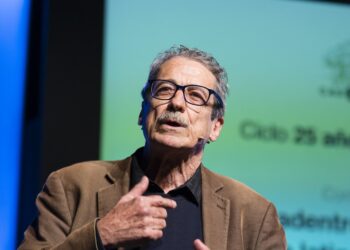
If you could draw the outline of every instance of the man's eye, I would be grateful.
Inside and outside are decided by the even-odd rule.
[[[156,93],[158,95],[165,95],[172,94],[173,92],[173,88],[172,88],[168,86],[159,86],[161,87],[157,88]]]
[[[198,91],[190,91],[188,94],[191,99],[200,101],[204,101],[206,100],[204,94],[202,92]]]

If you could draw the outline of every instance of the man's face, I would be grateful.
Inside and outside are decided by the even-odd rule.
[[[201,139],[215,141],[219,135],[223,122],[223,118],[211,119],[211,115],[214,104],[214,95],[211,95],[207,104],[203,106],[197,106],[186,102],[184,98],[182,90],[178,90],[173,98],[169,100],[160,100],[150,97],[148,102],[146,99],[140,115],[139,123],[143,125],[143,130],[147,143],[155,143],[174,148],[194,148]],[[179,85],[184,85],[197,84],[214,90],[217,84],[215,76],[203,65],[196,61],[183,57],[174,57],[161,65],[157,79],[168,80],[172,81]]]

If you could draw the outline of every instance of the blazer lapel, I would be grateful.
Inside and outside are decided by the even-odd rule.
[[[223,184],[218,181],[215,177],[209,170],[202,166],[202,200],[203,222],[204,241],[207,246],[211,249],[218,249],[222,250],[227,249],[227,243],[228,231],[230,212],[230,201],[217,193],[223,188]]]
[[[124,160],[116,162],[114,167],[110,172],[106,174],[105,178],[112,184],[99,190],[97,194],[98,206],[98,217],[102,217],[111,210],[124,194],[125,194],[129,191],[130,179],[130,173],[131,157]]]

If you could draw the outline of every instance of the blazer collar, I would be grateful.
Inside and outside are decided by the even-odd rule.
[[[98,206],[98,217],[102,217],[112,209],[120,198],[129,191],[130,181],[130,175],[131,157],[129,157],[120,161],[116,161],[110,171],[105,176],[111,184],[99,190],[97,194]]]
[[[215,174],[206,168],[202,166],[202,200],[203,222],[204,241],[207,246],[211,249],[227,249],[227,242],[229,222],[230,212],[230,200],[220,195],[219,191],[225,187],[218,179]]]

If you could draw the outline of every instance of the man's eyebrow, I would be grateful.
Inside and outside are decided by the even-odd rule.
[[[178,85],[184,85],[182,86],[190,85],[194,85],[203,86],[201,83],[195,82],[194,83],[192,82],[188,84],[180,84],[175,80],[171,78],[170,79],[160,78],[159,79],[157,78],[153,80],[162,80],[172,82]]]

